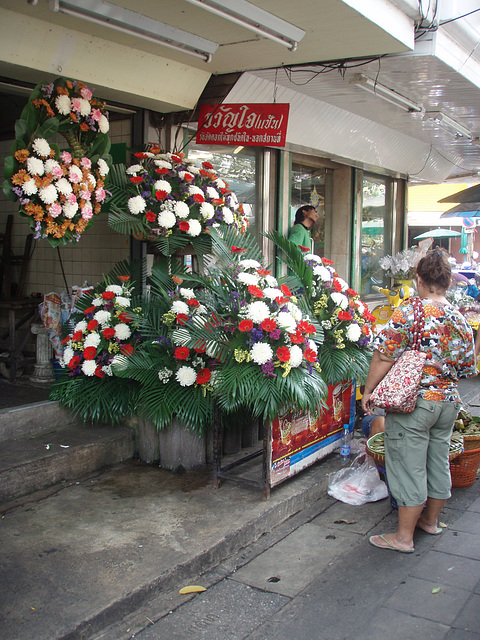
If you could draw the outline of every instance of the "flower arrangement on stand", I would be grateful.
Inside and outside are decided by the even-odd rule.
[[[148,151],[135,153],[136,161],[127,168],[125,174],[116,176],[116,197],[110,218],[111,226],[122,233],[131,232],[138,236],[150,238],[164,255],[171,255],[177,250],[190,244],[198,255],[212,251],[208,235],[209,229],[225,225],[242,230],[247,229],[247,221],[234,193],[230,191],[226,182],[216,175],[211,164],[205,161],[200,168],[186,159],[183,153],[161,153],[159,148],[150,146]],[[118,199],[121,193],[124,197],[123,202]]]
[[[93,295],[80,299],[78,309],[69,322],[74,323],[72,329],[62,342],[64,349],[60,364],[63,368],[63,374],[52,388],[51,399],[56,400],[86,420],[91,419],[106,422],[114,422],[131,414],[136,408],[138,387],[114,376],[114,364],[121,357],[130,357],[138,347],[142,339],[132,315],[141,313],[141,308],[132,308],[132,288],[129,275],[120,275],[120,284],[102,284]]]
[[[84,231],[93,224],[94,217],[99,214],[106,197],[104,186],[111,162],[108,152],[110,148],[108,115],[104,103],[92,97],[92,91],[83,83],[58,77],[54,82],[46,85],[39,84],[33,91],[28,102],[15,126],[16,139],[9,156],[5,159],[5,178],[3,189],[8,198],[20,203],[19,213],[27,219],[36,239],[45,238],[54,246],[78,240]],[[48,141],[58,133],[63,136],[69,146],[69,150],[60,151],[58,144]]]
[[[392,256],[389,255],[385,256],[379,260],[379,265],[386,273],[386,275],[392,278],[396,281],[412,280],[415,276],[416,270],[416,266],[425,253],[421,251],[419,247],[411,247]]]

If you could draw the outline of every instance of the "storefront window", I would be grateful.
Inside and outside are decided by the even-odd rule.
[[[295,159],[292,163],[292,168],[290,226],[293,225],[296,211],[301,205],[310,204],[315,207],[319,215],[318,222],[313,226],[311,235],[314,241],[314,250],[317,255],[324,255],[325,227],[325,197],[326,169],[322,167],[313,167],[301,162],[296,162]]]
[[[387,178],[383,178],[379,176],[364,176],[362,194],[363,192],[361,230],[361,294],[374,293],[373,286],[389,286],[384,272],[379,264],[379,260],[390,252],[392,242],[391,235],[391,219],[392,213],[388,195],[389,182]]]

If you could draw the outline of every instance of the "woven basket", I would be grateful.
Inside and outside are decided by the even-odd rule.
[[[475,449],[466,450],[450,462],[450,469],[453,487],[465,487],[473,484],[476,478],[480,464],[480,448]]]
[[[367,440],[366,447],[367,453],[372,457],[376,464],[385,467],[384,433],[378,433]],[[463,448],[460,442],[451,442],[450,446],[449,457],[450,462],[456,458],[462,453]]]
[[[464,450],[467,451],[471,450],[478,449],[480,448],[480,434],[466,434],[468,435],[463,435],[464,445]]]

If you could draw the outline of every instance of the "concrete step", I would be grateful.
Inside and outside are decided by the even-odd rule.
[[[33,435],[52,430],[75,422],[75,419],[70,412],[59,406],[58,402],[49,401],[33,402],[28,405],[28,392],[25,393],[25,404],[18,406],[0,409],[0,442]]]
[[[3,441],[0,447],[0,504],[14,501],[30,493],[42,490],[62,483],[79,479],[93,472],[123,461],[132,458],[134,454],[134,431],[126,428],[102,426],[89,426],[74,424],[55,428],[35,435],[16,438]]]

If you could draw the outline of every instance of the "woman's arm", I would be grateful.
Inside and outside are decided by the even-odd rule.
[[[385,376],[394,364],[394,360],[382,354],[377,349],[373,355],[369,369],[362,399],[362,408],[367,414],[371,414],[370,404],[369,406],[370,397],[373,391],[378,384]]]

